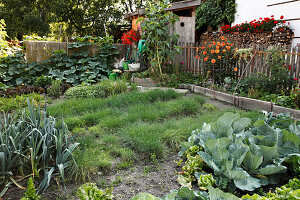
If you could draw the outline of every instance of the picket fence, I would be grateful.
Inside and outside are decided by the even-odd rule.
[[[238,67],[237,77],[245,77],[251,74],[251,75],[262,73],[271,76],[271,72],[270,67],[266,62],[267,53],[266,51],[271,45],[251,44],[253,45],[242,45],[237,48],[249,48],[253,49],[253,53],[254,57],[248,65],[243,59],[231,68]],[[196,43],[179,43],[181,50],[180,54],[176,55],[174,59],[176,63],[182,63],[182,70],[193,73],[194,74],[198,74],[204,71],[203,68],[204,64],[203,61],[196,58],[197,53],[196,49],[202,45],[200,44]],[[294,47],[290,45],[277,45],[276,47],[280,49],[285,59],[285,65],[289,70],[290,75],[294,78],[300,79],[300,47]]]

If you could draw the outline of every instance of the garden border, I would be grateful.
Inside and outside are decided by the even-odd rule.
[[[185,89],[189,89],[191,92],[196,93],[202,94],[206,96],[208,96],[214,99],[234,105],[247,110],[263,110],[269,112],[273,112],[274,114],[285,113],[289,113],[294,120],[300,121],[300,110],[290,109],[292,108],[287,108],[275,105],[273,102],[269,102],[255,99],[237,96],[221,92],[206,88],[191,84],[179,84],[179,88]]]

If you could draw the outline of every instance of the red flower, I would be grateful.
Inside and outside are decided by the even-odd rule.
[[[298,81],[298,78],[294,78],[295,81]]]
[[[284,19],[284,18],[283,14],[280,18],[280,19]]]
[[[282,21],[282,23],[286,23],[286,21]]]
[[[291,70],[291,65],[289,65],[289,70]]]
[[[274,20],[274,24],[277,24],[279,22],[275,21]]]
[[[271,15],[272,19],[274,16],[275,15]]]

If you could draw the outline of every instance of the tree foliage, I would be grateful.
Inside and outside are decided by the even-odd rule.
[[[203,26],[211,26],[215,27],[223,22],[227,23],[231,23],[234,21],[236,10],[236,5],[235,0],[207,0],[198,7],[196,11],[196,20],[197,28],[201,28]]]
[[[1,0],[2,4],[0,4],[0,19],[4,19],[7,23],[7,29],[8,35],[12,38],[16,37],[21,40],[23,35],[37,34],[41,36],[47,35],[50,31],[50,23],[59,23],[63,22],[67,24],[67,28],[66,29],[67,35],[90,35],[105,36],[105,32],[104,23],[106,26],[108,33],[115,33],[122,22],[123,11],[120,5],[121,0],[13,0],[15,1],[7,0]]]

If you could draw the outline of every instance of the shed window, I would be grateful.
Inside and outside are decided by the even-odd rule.
[[[185,17],[192,17],[192,15],[193,9],[183,9],[185,10],[174,11],[174,15],[175,14],[180,17],[180,16]]]

